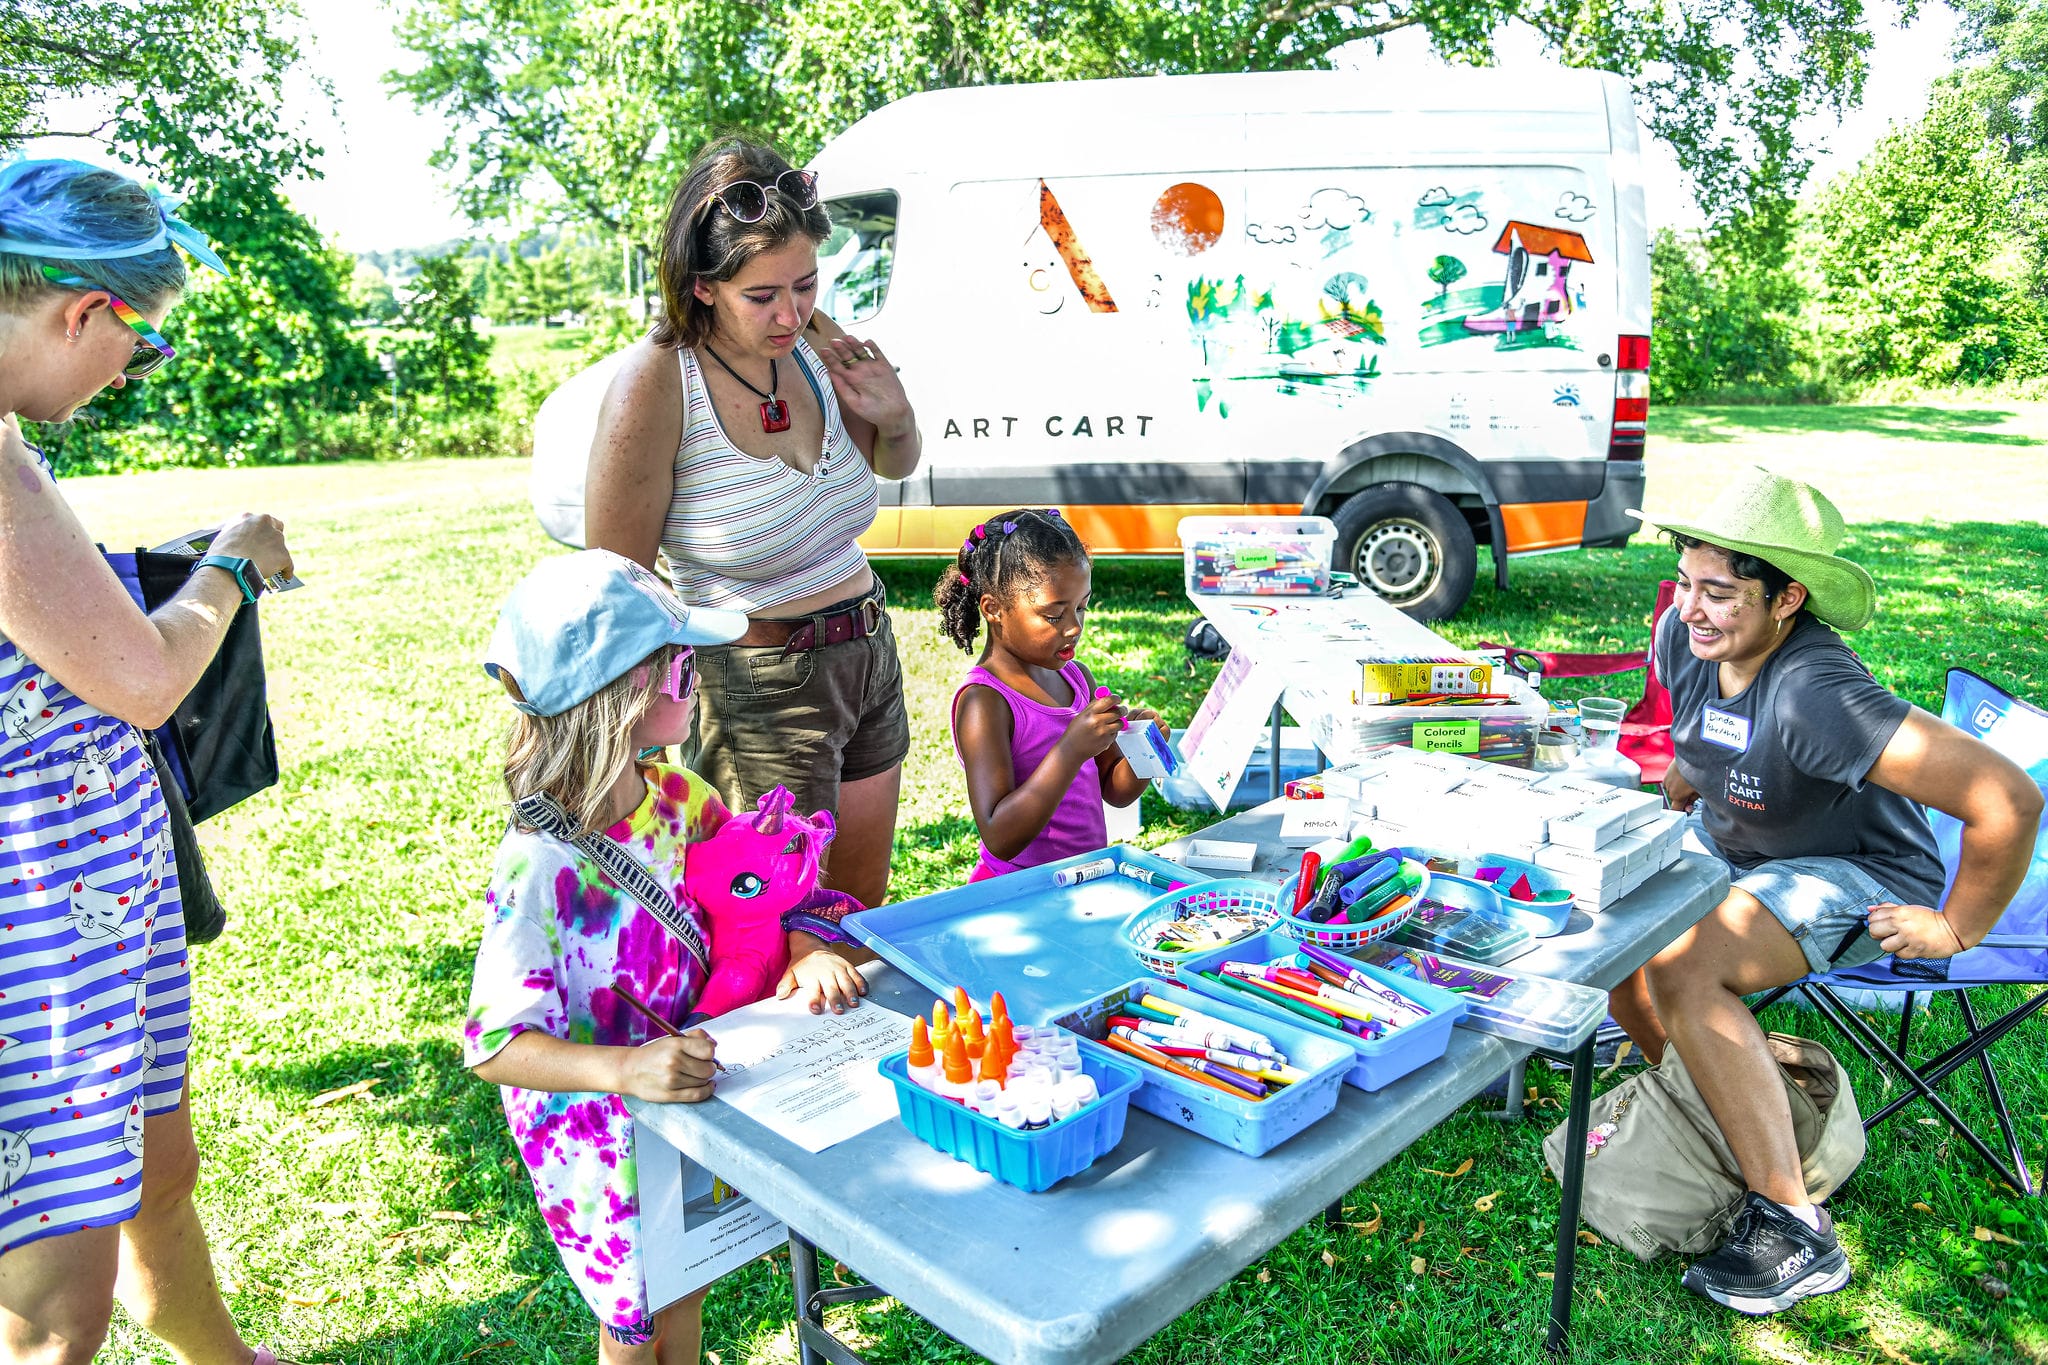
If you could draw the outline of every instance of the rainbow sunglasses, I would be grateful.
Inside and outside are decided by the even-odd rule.
[[[40,268],[47,279],[61,287],[95,290],[106,293],[115,316],[135,331],[142,339],[121,372],[125,378],[139,379],[151,374],[176,355],[177,351],[129,304],[100,285],[81,277],[67,274],[48,265]]]

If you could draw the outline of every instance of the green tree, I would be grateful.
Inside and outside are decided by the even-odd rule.
[[[1929,384],[1983,381],[2041,373],[2048,362],[2048,319],[2029,281],[2013,210],[2019,196],[2019,172],[1991,140],[1985,112],[1963,94],[1940,91],[1922,121],[1886,136],[1855,171],[1834,181],[1817,196],[1812,222],[1811,245],[1823,281],[1821,303],[1831,342],[1855,379],[1902,378]]]
[[[2048,309],[2048,9],[2035,0],[1954,0],[1962,16],[1957,56],[1974,59],[1948,77],[1950,86],[1984,113],[1987,134],[2014,171],[2016,196],[2012,218],[2030,269],[2029,293]]]
[[[357,317],[387,323],[396,318],[400,310],[399,302],[384,272],[366,262],[358,260],[350,280],[348,296]]]
[[[1729,225],[1718,233],[1682,233],[1667,229],[1659,231],[1652,246],[1652,314],[1655,345],[1651,370],[1652,401],[1660,403],[1692,401],[1735,393],[1783,392],[1805,381],[1810,367],[1806,329],[1800,315],[1808,297],[1800,276],[1769,263],[1769,244],[1782,240],[1775,223],[1761,231],[1768,235],[1765,260],[1760,262],[1751,241],[1759,230],[1746,221]]]
[[[1514,22],[1534,28],[1553,55],[1570,65],[1614,69],[1633,77],[1644,116],[1673,147],[1717,216],[1731,216],[1767,199],[1790,200],[1808,169],[1790,131],[1800,115],[1859,99],[1869,36],[1862,0],[1667,0],[1652,19],[1635,6],[1532,0],[1447,0],[1420,6],[1396,0],[1186,0],[1170,6],[1143,0],[801,0],[774,6],[729,0],[414,0],[399,25],[400,39],[423,60],[417,73],[392,75],[391,83],[463,130],[434,154],[437,166],[459,173],[461,202],[478,221],[546,215],[586,224],[614,239],[653,244],[665,200],[690,152],[715,130],[740,126],[775,135],[799,159],[866,112],[910,92],[958,85],[1165,73],[1301,69],[1325,66],[1339,45],[1420,26],[1440,53],[1475,64],[1491,60],[1497,35]]]
[[[318,151],[283,120],[282,82],[298,55],[292,30],[299,13],[291,0],[7,0],[0,4],[0,148],[37,136],[74,135],[89,138],[125,159],[142,165],[173,188],[192,189],[224,178],[278,179],[306,169]],[[66,111],[67,122],[53,125],[46,115],[50,104]],[[104,117],[76,111],[103,108]]]
[[[486,412],[496,403],[497,391],[489,370],[491,339],[478,333],[473,319],[478,307],[463,261],[452,255],[423,259],[398,322],[403,333],[396,346],[401,386],[428,397],[433,406],[450,413]]]
[[[1449,256],[1437,256],[1428,271],[1428,279],[1440,285],[1440,299],[1447,297],[1450,286],[1466,276],[1467,268],[1458,258]]]

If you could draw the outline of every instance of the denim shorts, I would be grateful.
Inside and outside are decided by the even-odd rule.
[[[1745,871],[1730,864],[1731,886],[1747,892],[1772,913],[1799,946],[1815,974],[1865,965],[1884,955],[1880,940],[1868,933],[1867,916],[1873,906],[1902,901],[1850,861],[1830,855],[1769,860]],[[1686,846],[1727,861],[1706,831],[1696,806],[1685,826]]]

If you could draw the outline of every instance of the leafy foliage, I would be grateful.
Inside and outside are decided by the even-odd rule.
[[[651,245],[667,197],[690,153],[712,133],[738,126],[774,137],[801,159],[861,115],[912,92],[963,85],[1170,73],[1320,68],[1342,44],[1421,26],[1442,55],[1479,64],[1491,59],[1497,34],[1514,22],[1533,27],[1562,62],[1629,74],[1650,124],[1677,150],[1714,217],[1730,218],[1758,202],[1794,194],[1808,167],[1790,132],[1795,118],[1819,108],[1844,108],[1859,97],[1869,39],[1861,0],[1670,0],[1652,16],[1633,6],[1560,0],[1446,0],[1422,6],[1391,0],[1188,0],[1168,7],[1138,0],[800,0],[772,7],[725,0],[413,0],[398,32],[423,63],[417,73],[394,73],[391,84],[465,130],[435,152],[435,165],[461,173],[461,202],[476,221],[567,219]]]
[[[1853,378],[1903,377],[1929,384],[1989,381],[2048,369],[2048,322],[2037,294],[2030,290],[2012,210],[2019,197],[2019,176],[1989,139],[1983,111],[1955,93],[1943,93],[1921,122],[1885,137],[1855,172],[1826,187],[1814,207],[1811,241],[1823,282],[1819,302],[1830,337]]]
[[[489,368],[491,341],[476,330],[477,301],[460,259],[450,256],[424,260],[399,320],[406,332],[395,345],[401,380],[442,410],[455,413],[489,411],[498,396]]]

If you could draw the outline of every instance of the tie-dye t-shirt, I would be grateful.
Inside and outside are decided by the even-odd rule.
[[[638,1045],[654,1035],[653,1027],[607,988],[616,981],[672,1022],[686,1017],[705,984],[705,971],[664,926],[571,845],[548,836],[511,830],[504,836],[485,901],[486,919],[463,1036],[464,1064],[473,1067],[495,1055],[520,1033],[535,1029],[576,1044]],[[631,1330],[649,1318],[640,1242],[634,1127],[621,1096],[598,1093],[551,1093],[504,1086],[500,1096],[520,1154],[534,1182],[540,1208],[566,1266],[598,1319],[610,1326]],[[700,912],[681,895],[686,843],[710,836],[729,816],[706,780],[679,766],[647,767],[648,797],[630,817],[605,832],[630,850],[709,934]]]

